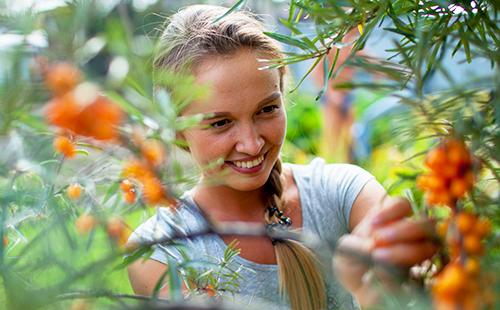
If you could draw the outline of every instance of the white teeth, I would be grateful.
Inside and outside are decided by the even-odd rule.
[[[252,161],[244,161],[246,162],[238,161],[233,161],[233,162],[237,167],[242,168],[252,168],[258,165],[263,161],[264,157],[263,155],[258,158]]]

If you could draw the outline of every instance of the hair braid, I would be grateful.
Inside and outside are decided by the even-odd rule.
[[[305,309],[309,310],[322,309],[326,309],[326,288],[319,270],[315,256],[311,251],[299,242],[292,240],[280,240],[280,242],[273,242],[276,255],[279,272],[280,293],[288,296],[292,309]],[[272,224],[276,223],[288,226],[292,222],[286,222],[287,217],[282,214],[285,210],[282,198],[283,190],[283,186],[281,180],[282,165],[280,159],[278,159],[272,170],[268,180],[265,185],[265,189],[268,199],[268,212],[266,212],[265,219],[268,224]],[[272,212],[273,208],[277,208],[277,212]]]

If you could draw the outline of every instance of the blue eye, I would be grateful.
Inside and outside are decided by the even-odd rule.
[[[226,119],[224,119],[219,121],[209,124],[213,128],[221,128],[230,123],[230,120]]]

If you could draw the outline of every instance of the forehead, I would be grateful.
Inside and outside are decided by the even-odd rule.
[[[210,90],[209,95],[203,100],[194,102],[187,107],[183,114],[216,112],[221,109],[229,109],[233,108],[240,109],[250,108],[257,105],[260,101],[276,91],[280,91],[280,74],[278,69],[272,69],[260,70],[258,69],[266,64],[258,61],[261,59],[271,59],[271,57],[245,48],[233,54],[221,56],[215,56],[207,58],[197,65],[194,71],[195,79],[197,83],[208,86]]]

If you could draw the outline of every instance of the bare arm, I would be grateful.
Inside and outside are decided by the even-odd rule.
[[[145,260],[139,259],[128,266],[128,273],[130,282],[135,293],[141,295],[148,296],[152,295],[155,287],[160,278],[167,270],[167,265],[151,259],[147,259]],[[165,285],[160,291],[159,297],[167,297],[168,287]]]

